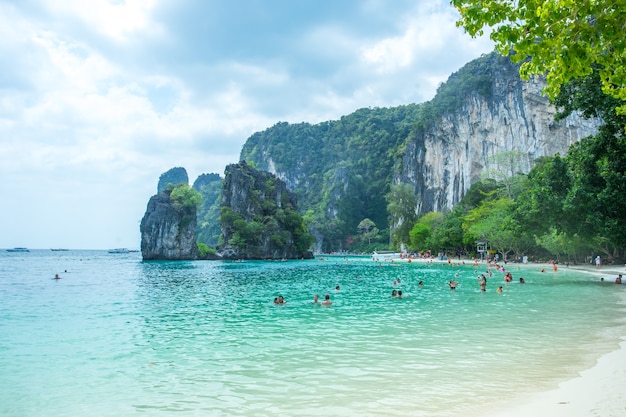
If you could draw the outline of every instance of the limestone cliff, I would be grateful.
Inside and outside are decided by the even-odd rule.
[[[287,190],[284,182],[269,173],[258,171],[243,161],[238,164],[231,164],[226,167],[221,199],[221,224],[223,245],[220,249],[221,256],[228,259],[281,259],[308,258],[312,256],[308,249],[312,242],[312,238],[304,225],[302,218],[298,213],[295,195]]]
[[[504,58],[493,56],[487,58],[498,61],[486,70],[490,80],[486,95],[473,90],[465,95],[461,106],[453,111],[446,112],[429,124],[412,132],[395,174],[393,181],[413,184],[418,200],[417,212],[422,213],[450,208],[460,201],[472,184],[480,180],[484,171],[493,168],[493,154],[514,150],[524,155],[519,166],[520,172],[527,173],[533,165],[533,161],[540,156],[565,155],[569,146],[582,138],[595,133],[599,125],[599,120],[587,120],[575,114],[559,122],[554,121],[555,109],[542,94],[543,82],[539,79],[533,79],[527,82],[522,81],[517,74],[517,67]]]
[[[197,259],[198,253],[196,242],[196,209],[176,208],[170,199],[171,190],[165,190],[150,198],[145,214],[141,221],[140,227],[142,256],[144,260],[188,260]]]
[[[558,122],[554,121],[555,109],[541,93],[543,83],[541,79],[522,81],[518,74],[518,66],[493,52],[467,64],[440,86],[435,97],[430,102],[387,108],[364,108],[334,121],[323,122],[315,125],[281,123],[251,136],[244,145],[239,159],[252,161],[256,167],[270,172],[286,182],[290,190],[296,193],[303,213],[310,209],[315,214],[311,227],[317,238],[317,251],[340,251],[357,231],[357,225],[365,218],[372,220],[381,231],[389,228],[386,195],[394,183],[406,183],[413,187],[418,202],[414,211],[418,214],[450,208],[459,202],[473,183],[478,182],[485,171],[493,169],[494,155],[510,151],[522,156],[517,173],[527,173],[537,158],[567,153],[569,145],[596,132],[601,122],[573,115]]]

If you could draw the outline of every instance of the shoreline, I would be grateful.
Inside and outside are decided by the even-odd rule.
[[[481,417],[518,417],[539,416],[562,417],[589,417],[593,416],[614,417],[626,416],[626,391],[623,386],[626,379],[626,334],[622,334],[618,341],[619,347],[615,350],[601,355],[590,368],[578,371],[578,376],[559,383],[557,388],[513,398],[483,411]],[[558,270],[574,270],[605,279],[606,285],[615,285],[614,280],[618,274],[626,274],[626,267],[613,265],[597,268],[593,265],[580,264],[567,266],[557,263]],[[528,269],[532,268],[545,269],[546,273],[553,273],[552,264],[546,263],[529,263],[525,264],[511,263],[504,269]],[[626,291],[620,295],[618,303],[622,305],[622,311],[626,311]],[[473,263],[473,261],[465,259],[457,262]],[[433,263],[447,263],[447,261],[433,260]],[[406,259],[394,259],[395,262],[406,262]],[[425,262],[420,259],[412,259],[412,262]],[[484,260],[478,266],[487,266]]]

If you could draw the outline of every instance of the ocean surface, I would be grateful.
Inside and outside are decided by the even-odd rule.
[[[276,262],[216,262],[212,261],[142,262],[140,253],[110,254],[105,251],[63,251],[37,250],[26,253],[0,252],[0,257],[0,416],[91,416],[472,416],[502,406],[516,396],[555,388],[558,383],[593,365],[598,357],[617,348],[625,329],[619,299],[625,288],[567,268],[542,273],[539,266],[507,265],[515,280],[504,284],[502,273],[494,271],[483,294],[476,279],[487,267],[436,261],[432,264],[375,262],[366,257],[326,257],[317,260]],[[330,294],[333,304],[327,307],[311,303],[314,294]],[[391,297],[392,289],[401,289],[405,295],[400,299]],[[446,284],[451,278],[460,282],[453,292]],[[278,294],[285,298],[286,305],[273,305]]]

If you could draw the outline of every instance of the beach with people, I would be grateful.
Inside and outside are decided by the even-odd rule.
[[[367,257],[324,256],[324,260],[224,262],[143,262],[137,257],[121,263],[104,251],[70,251],[60,255],[49,251],[30,252],[28,263],[16,261],[16,255],[6,254],[0,260],[5,290],[0,296],[0,311],[5,319],[0,371],[6,378],[0,397],[0,415],[82,415],[86,409],[94,416],[140,416],[148,410],[166,416],[177,414],[272,415],[462,416],[466,417],[579,416],[592,415],[619,416],[625,400],[619,390],[624,381],[624,284],[614,284],[621,268],[570,265],[526,264],[508,263],[497,268],[470,260],[397,260],[379,263]],[[482,273],[487,280],[484,292],[477,279]],[[101,271],[107,270],[108,280],[101,280]],[[63,280],[50,280],[58,271]],[[70,267],[72,274],[60,273]]]
[[[526,393],[518,397],[494,399],[477,417],[517,417],[540,416],[559,417],[626,416],[626,391],[623,386],[626,379],[626,334],[621,334],[613,350],[595,357],[595,362],[591,361],[588,366],[575,370],[577,376],[558,382],[552,389],[533,393]],[[583,272],[605,286],[623,285],[622,276],[626,271],[626,265],[602,265],[597,256],[591,264],[569,264],[563,265],[552,262],[518,263],[498,263],[498,269],[503,267],[502,278],[498,277],[498,285],[493,288],[502,288],[499,282],[511,282],[510,273],[514,274],[520,283],[524,283],[523,275],[529,271],[538,271],[550,275],[575,271]],[[478,285],[483,289],[483,273],[491,265],[485,261],[480,262],[470,259],[465,259],[453,261],[415,257],[403,257],[388,260],[392,263],[411,262],[421,262],[427,264],[438,263],[442,265],[473,265],[480,273]],[[618,302],[623,306],[622,311],[626,312],[626,286]],[[562,360],[566,362],[568,358],[563,356]],[[626,314],[622,320],[626,323]],[[593,351],[589,356],[594,357]]]

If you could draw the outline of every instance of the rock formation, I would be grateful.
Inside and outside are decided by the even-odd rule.
[[[502,57],[492,57],[500,63],[491,67],[491,89],[489,97],[473,92],[465,96],[463,105],[455,111],[443,114],[428,127],[414,131],[406,147],[394,179],[396,183],[402,182],[412,184],[418,199],[417,213],[423,213],[451,208],[459,202],[472,184],[480,180],[483,172],[494,167],[493,156],[498,153],[513,151],[523,156],[519,162],[519,172],[529,173],[535,159],[542,156],[565,155],[570,145],[582,138],[596,133],[599,125],[599,120],[588,120],[574,114],[559,122],[554,121],[556,110],[542,94],[543,82],[539,79],[533,79],[527,82],[522,81],[517,74],[517,67]]]
[[[196,240],[196,209],[176,208],[170,198],[171,191],[167,189],[150,198],[145,214],[141,221],[140,227],[142,256],[144,260],[190,260],[197,259],[198,255]]]
[[[174,186],[180,184],[189,184],[188,174],[185,168],[181,167],[174,167],[164,173],[160,176],[157,188],[157,194],[167,189],[169,185]]]
[[[302,218],[298,213],[295,195],[287,190],[284,182],[266,172],[258,171],[243,161],[238,164],[231,164],[226,167],[224,183],[221,199],[222,211],[221,221],[223,246],[219,249],[222,256],[229,259],[280,259],[309,258],[313,256],[308,250],[313,239],[305,228]]]

